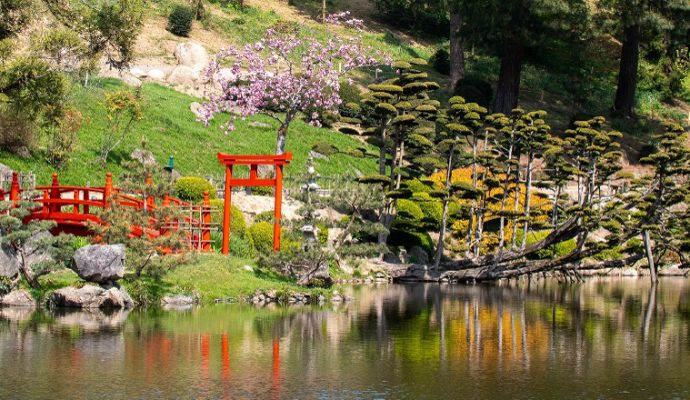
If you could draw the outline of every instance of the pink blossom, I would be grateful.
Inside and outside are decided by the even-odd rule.
[[[327,16],[326,22],[355,29],[355,36],[345,36],[335,33],[325,42],[268,29],[263,39],[253,44],[249,44],[239,49],[230,47],[220,51],[206,69],[208,80],[213,80],[221,66],[229,66],[233,73],[233,79],[218,82],[222,90],[220,94],[212,95],[199,114],[199,119],[206,124],[218,113],[231,112],[244,117],[260,113],[269,115],[287,127],[299,112],[311,116],[311,124],[321,126],[319,119],[323,111],[335,112],[342,101],[339,96],[340,78],[354,69],[386,63],[390,64],[390,58],[379,51],[363,44],[361,33],[362,21],[349,18],[349,12]],[[222,126],[227,133],[234,129],[234,117]]]

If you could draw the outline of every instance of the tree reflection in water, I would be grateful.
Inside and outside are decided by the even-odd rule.
[[[6,383],[0,384],[0,398],[73,398],[75,393],[84,398],[465,398],[600,398],[688,397],[684,372],[690,368],[690,283],[682,279],[666,279],[653,289],[645,279],[591,280],[576,286],[546,280],[528,285],[457,286],[441,285],[391,285],[348,289],[355,301],[337,306],[261,309],[241,305],[211,306],[182,311],[147,310],[124,313],[34,311],[11,308],[0,309],[0,375]]]

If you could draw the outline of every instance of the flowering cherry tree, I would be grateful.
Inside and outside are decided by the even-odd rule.
[[[234,130],[234,122],[238,114],[243,117],[260,113],[276,119],[280,124],[277,134],[277,155],[285,151],[286,136],[291,122],[301,113],[305,114],[312,125],[320,126],[319,118],[323,111],[336,111],[341,101],[339,94],[340,80],[343,75],[357,68],[389,62],[389,58],[362,43],[362,20],[350,19],[348,12],[327,16],[326,23],[344,26],[356,30],[354,35],[345,37],[335,33],[324,42],[311,38],[301,38],[298,31],[273,28],[267,30],[263,39],[253,44],[248,44],[241,48],[227,48],[220,51],[209,65],[206,72],[208,80],[216,79],[221,89],[220,94],[212,95],[199,112],[200,120],[206,123],[217,113],[228,112],[233,114],[223,127],[227,133]],[[218,74],[221,68],[229,65],[232,74]]]

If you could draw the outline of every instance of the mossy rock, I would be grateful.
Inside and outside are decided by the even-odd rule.
[[[352,149],[352,148],[347,150],[347,154],[352,157],[357,158],[364,158],[365,154],[362,150],[358,149]]]
[[[318,142],[312,146],[312,151],[321,154],[325,156],[329,156],[337,154],[339,152],[338,148],[328,142],[323,141],[319,142]]]

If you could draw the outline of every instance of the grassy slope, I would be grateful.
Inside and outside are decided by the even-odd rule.
[[[121,170],[120,161],[125,158],[146,138],[150,149],[161,163],[166,163],[169,155],[175,156],[175,168],[185,175],[220,176],[223,172],[216,158],[216,152],[256,154],[272,154],[275,150],[277,122],[267,117],[257,116],[244,121],[237,121],[237,130],[226,137],[218,127],[223,118],[219,118],[208,128],[196,121],[189,108],[190,103],[200,100],[156,84],[143,85],[144,119],[136,124],[131,134],[111,156],[108,164],[104,167],[95,162],[102,133],[106,131],[106,121],[102,98],[104,92],[122,87],[122,82],[112,79],[97,81],[90,89],[75,85],[72,94],[77,107],[89,121],[80,129],[78,144],[68,168],[60,172],[61,182],[65,184],[89,184],[101,187],[106,171],[112,171],[116,177]],[[327,176],[352,172],[356,169],[364,173],[375,172],[374,158],[360,159],[344,154],[348,149],[362,146],[361,142],[335,131],[312,127],[298,120],[291,127],[288,137],[287,149],[294,153],[294,161],[287,169],[288,174],[304,171],[309,152],[314,144],[320,141],[327,141],[335,145],[341,152],[324,160],[316,160],[316,167],[321,175]],[[16,169],[36,172],[39,183],[48,183],[53,169],[38,153],[33,159],[22,159],[7,153],[0,153],[0,162]],[[250,121],[259,121],[270,124],[269,128],[249,126]]]

